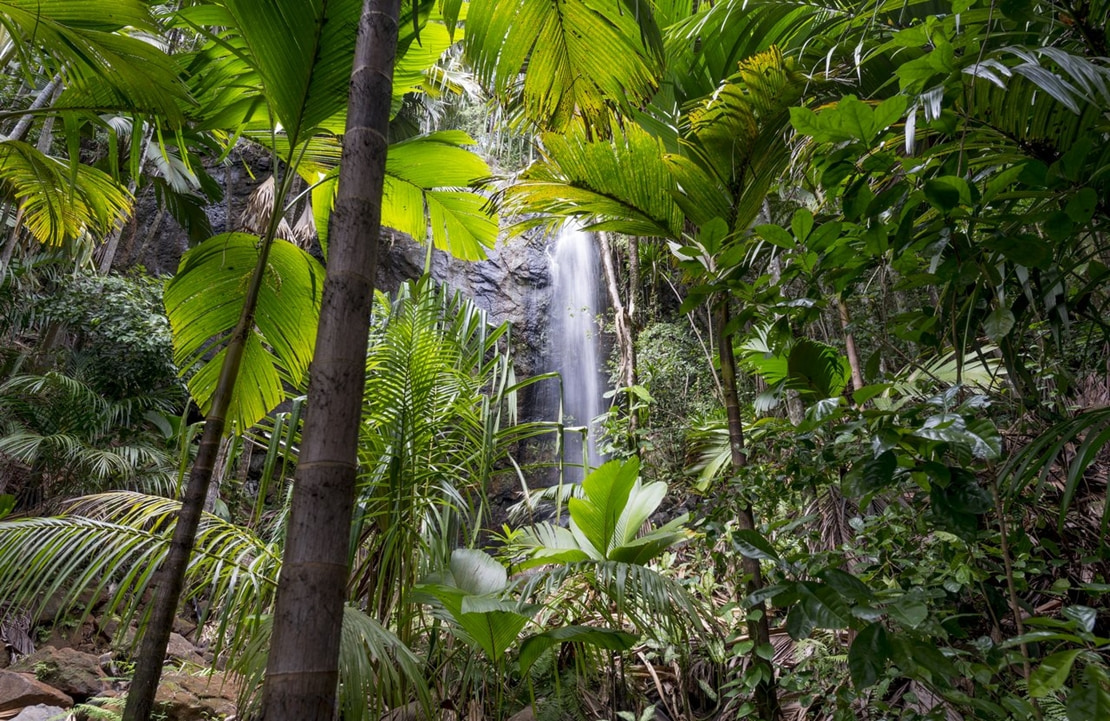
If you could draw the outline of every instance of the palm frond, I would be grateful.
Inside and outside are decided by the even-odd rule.
[[[259,294],[254,328],[250,328],[239,381],[235,386],[228,417],[242,429],[250,428],[285,398],[285,381],[296,386],[304,382],[315,343],[315,330],[321,299],[323,270],[315,259],[293,244],[278,239],[270,250],[268,270]],[[184,255],[177,275],[167,284],[164,296],[169,319],[174,333],[175,358],[179,366],[186,369],[199,362],[202,366],[188,381],[190,392],[203,409],[207,409],[213,395],[227,341],[238,321],[250,275],[257,260],[256,236],[234,233],[214,237]]]
[[[543,0],[480,0],[471,3],[467,18],[464,46],[477,74],[499,97],[522,92],[525,112],[534,123],[557,130],[566,128],[577,112],[586,118],[588,124],[607,132],[611,110],[633,108],[649,98],[655,90],[661,68],[662,42],[648,4],[639,0],[604,1],[581,0],[553,3]]]
[[[516,229],[545,222],[553,227],[566,218],[574,218],[590,229],[677,238],[681,236],[682,214],[673,197],[679,194],[679,188],[663,159],[665,150],[661,142],[635,125],[613,126],[611,140],[592,137],[584,125],[575,122],[562,132],[544,135],[542,139],[544,161],[532,165],[503,195],[503,209],[508,212],[542,213],[547,217],[521,221]]]
[[[86,233],[106,235],[129,216],[132,202],[130,194],[102,171],[83,165],[74,165],[41,153],[33,146],[17,140],[0,140],[0,189],[17,201],[24,214],[24,226],[38,241],[47,245],[60,246],[78,239]]]

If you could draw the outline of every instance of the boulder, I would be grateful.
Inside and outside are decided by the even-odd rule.
[[[164,673],[155,700],[156,711],[164,716],[167,721],[209,721],[213,719],[221,719],[234,714],[236,710],[236,699],[238,690],[235,684],[220,673],[202,677],[175,673]]]
[[[170,659],[192,663],[199,666],[205,665],[205,660],[197,651],[196,647],[179,633],[171,632],[167,646],[166,655]]]
[[[69,718],[65,709],[60,707],[41,704],[36,705],[25,708],[9,721],[58,721]]]
[[[0,712],[32,706],[39,704],[68,708],[73,705],[73,700],[70,696],[36,679],[33,675],[4,670],[0,674]]]
[[[13,670],[31,673],[40,681],[57,689],[79,701],[83,701],[98,694],[109,686],[101,668],[99,657],[70,648],[56,648],[47,646],[26,657],[13,666]]]

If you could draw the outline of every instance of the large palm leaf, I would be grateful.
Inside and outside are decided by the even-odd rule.
[[[608,131],[608,118],[612,110],[627,110],[648,99],[656,89],[661,68],[662,42],[648,3],[637,0],[477,0],[471,3],[466,22],[465,49],[479,77],[492,85],[496,95],[505,98],[520,91],[525,113],[535,123],[555,129],[565,128],[578,113],[602,131]]]
[[[151,14],[149,4],[140,0],[122,0],[108,4],[94,0],[4,0],[0,5],[0,24],[17,42],[17,52],[24,69],[46,67],[51,73],[61,73],[67,90],[59,102],[58,107],[85,110],[121,110],[151,113],[174,124],[182,123],[189,100],[179,79],[179,69],[175,61],[151,42],[126,34],[125,30],[156,34],[159,28]],[[10,114],[0,112],[0,119]]]
[[[232,397],[229,416],[241,431],[255,424],[285,398],[285,382],[297,387],[303,386],[315,343],[317,318],[321,300],[323,270],[317,260],[291,243],[278,240],[273,242],[259,295],[257,312],[247,338],[239,382]],[[257,236],[235,233],[214,237],[185,254],[178,274],[167,284],[164,296],[168,315],[174,334],[175,357],[179,366],[187,370],[200,363],[200,369],[188,379],[189,390],[201,407],[207,411],[215,392],[223,353],[237,324],[249,280],[259,254]]]
[[[682,213],[674,198],[678,193],[678,185],[664,161],[665,150],[662,142],[635,125],[614,126],[610,138],[592,138],[583,123],[574,123],[562,133],[542,136],[543,160],[530,167],[503,194],[505,211],[522,213],[545,213],[549,218],[535,217],[522,221],[521,226],[560,222],[563,217],[577,218],[591,228],[641,235],[652,235],[675,238],[681,237]]]
[[[44,154],[31,145],[17,140],[2,140],[0,144],[0,189],[17,202],[23,213],[23,221],[26,228],[38,241],[48,245],[63,246],[78,239],[88,232],[100,235],[107,234],[126,218],[130,211],[132,199],[129,193],[101,171],[84,165],[75,165]]]
[[[407,234],[419,242],[425,242],[430,228],[433,246],[464,260],[481,260],[496,241],[498,233],[498,216],[488,206],[487,200],[473,189],[490,176],[491,170],[484,160],[466,148],[475,142],[462,131],[443,131],[415,137],[391,145],[387,158],[382,214],[382,224]],[[322,243],[327,243],[326,222],[334,205],[338,176],[334,164],[338,162],[338,142],[318,138],[308,145],[310,165],[302,172],[326,173],[313,190],[312,204]]]

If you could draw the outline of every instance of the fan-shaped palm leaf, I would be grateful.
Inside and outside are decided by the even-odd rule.
[[[672,196],[678,194],[679,188],[663,159],[665,152],[662,142],[634,125],[614,126],[611,139],[592,139],[583,123],[574,123],[562,133],[545,135],[542,139],[544,160],[531,166],[504,194],[504,209],[509,212],[540,212],[548,215],[550,219],[536,218],[522,221],[518,227],[548,222],[558,224],[562,218],[575,217],[592,229],[677,238],[681,236],[682,212]]]
[[[24,225],[35,238],[44,244],[60,246],[77,239],[87,232],[103,235],[111,231],[129,215],[132,201],[130,194],[102,171],[83,165],[73,165],[39,152],[34,146],[15,140],[2,140],[0,144],[0,188],[17,201],[24,214]]]
[[[316,260],[293,244],[278,240],[273,242],[252,328],[248,329],[240,382],[236,384],[229,414],[241,430],[250,427],[285,398],[283,383],[303,384],[314,348],[321,293],[322,268]],[[257,236],[235,233],[215,237],[186,253],[178,273],[167,285],[164,298],[174,335],[175,356],[180,367],[186,368],[203,361],[202,367],[188,380],[190,391],[201,407],[207,409],[215,391],[225,346],[238,322],[248,284],[259,254]],[[214,358],[204,358],[216,350]]]
[[[629,109],[648,99],[655,90],[661,68],[662,42],[648,3],[635,0],[611,2],[604,0],[479,0],[471,3],[466,22],[467,37],[463,43],[479,77],[492,85],[496,95],[505,97],[522,89],[524,111],[533,122],[554,129],[564,129],[577,113],[585,117],[588,123],[607,133],[612,109]]]

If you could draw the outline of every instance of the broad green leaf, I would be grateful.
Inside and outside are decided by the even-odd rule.
[[[251,427],[285,398],[283,383],[303,385],[313,353],[321,296],[323,270],[316,260],[290,242],[274,240],[260,290],[253,326],[248,329],[246,348],[228,417],[242,430]],[[201,367],[188,381],[190,393],[205,412],[209,407],[226,346],[238,322],[251,276],[258,261],[258,237],[246,234],[235,233],[216,236],[184,254],[177,275],[167,283],[164,298],[173,334],[176,363],[186,371],[197,363]],[[207,357],[218,349],[215,358]]]
[[[770,560],[778,562],[781,560],[774,548],[761,534],[752,529],[741,529],[734,533],[734,545],[737,551],[746,557],[763,560]]]
[[[383,224],[412,236],[417,242],[424,242],[430,224],[434,245],[462,259],[477,260],[485,257],[485,249],[494,246],[498,233],[498,218],[488,210],[486,199],[475,192],[460,190],[474,185],[488,177],[491,172],[485,161],[464,147],[475,142],[461,131],[445,131],[415,138],[390,146],[387,158],[382,217]]]
[[[928,607],[923,603],[919,601],[907,598],[900,598],[888,606],[887,609],[891,616],[910,628],[915,628],[925,621],[928,615]]]
[[[836,592],[827,586],[810,582],[800,582],[795,585],[797,600],[788,613],[786,628],[791,637],[797,640],[808,637],[811,632],[817,628],[830,629],[847,628],[850,624],[851,614],[846,605]]]
[[[851,680],[857,691],[861,691],[875,684],[882,675],[885,669],[886,661],[890,658],[892,649],[885,629],[881,623],[875,622],[860,631],[849,649],[848,656],[848,664]]]
[[[507,571],[497,560],[482,551],[471,549],[457,549],[452,552],[450,563],[450,571],[456,586],[470,594],[490,594],[502,591],[507,586]]]
[[[1061,613],[1068,619],[1074,622],[1082,629],[1088,633],[1092,633],[1097,622],[1098,612],[1093,608],[1087,606],[1077,605],[1065,607]]]
[[[983,322],[984,330],[989,339],[997,343],[1001,341],[1013,328],[1015,324],[1015,317],[1011,310],[1003,307],[1004,308],[998,308],[991,312]]]
[[[499,94],[522,91],[523,109],[528,118],[543,126],[559,130],[565,128],[577,114],[583,116],[589,124],[606,128],[611,107],[630,109],[649,99],[655,91],[661,66],[662,42],[648,4],[637,0],[566,0],[556,3],[545,0],[473,0],[468,9],[464,47],[477,75]]]
[[[270,107],[284,131],[298,144],[311,134],[312,129],[345,107],[359,19],[362,7],[361,0],[303,0],[299,2],[282,2],[278,0],[227,0],[226,5],[236,21],[236,29],[244,38],[250,62],[260,75]]]
[[[639,460],[634,458],[626,461],[609,461],[586,476],[582,484],[585,498],[571,498],[567,503],[573,524],[583,535],[602,558],[608,558],[609,550],[619,544],[616,534],[620,518],[625,509],[630,494],[639,474]]]
[[[814,223],[814,218],[812,212],[805,208],[799,208],[793,215],[791,221],[791,227],[795,237],[799,243],[804,243],[812,230]]]
[[[520,671],[523,676],[547,649],[564,642],[576,642],[585,643],[599,648],[616,651],[624,651],[630,649],[638,640],[637,636],[621,631],[611,629],[572,625],[549,630],[526,638],[521,642],[519,662]]]
[[[1062,688],[1067,681],[1076,658],[1082,653],[1084,649],[1078,648],[1055,653],[1045,658],[1030,675],[1028,685],[1030,695],[1035,698],[1041,698],[1054,693]]]
[[[1110,718],[1110,692],[1106,687],[1107,679],[1104,671],[1099,666],[1091,665],[1084,670],[1083,682],[1072,689],[1068,696],[1066,705],[1068,721],[1084,721]]]

